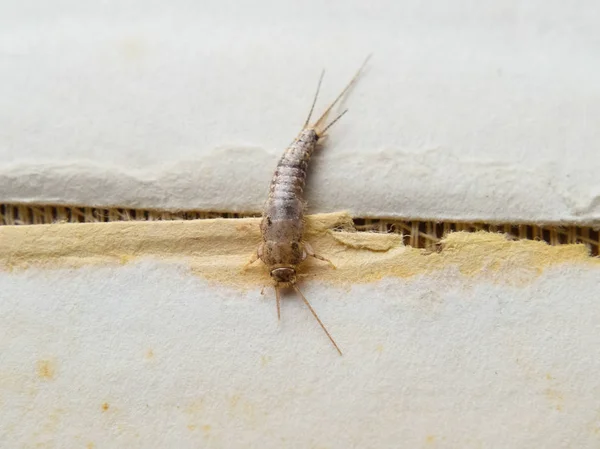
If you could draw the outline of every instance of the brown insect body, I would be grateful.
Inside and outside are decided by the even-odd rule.
[[[318,95],[324,72],[322,72],[314,99],[307,119],[301,132],[284,153],[279,162],[271,182],[269,195],[263,210],[263,218],[260,226],[263,240],[259,246],[257,252],[247,266],[259,259],[266,265],[275,284],[278,318],[280,318],[280,287],[292,287],[300,296],[331,341],[341,356],[341,351],[307,300],[296,285],[298,266],[309,256],[328,262],[334,268],[333,264],[327,259],[314,253],[311,246],[303,240],[304,226],[304,212],[306,205],[303,195],[306,179],[306,172],[310,158],[320,139],[324,137],[326,131],[348,111],[346,110],[325,126],[324,125],[329,113],[353,84],[369,58],[368,58],[345,88],[314,124],[309,125],[310,120]]]
[[[304,129],[280,159],[272,180],[268,199],[265,205],[261,225],[261,233],[263,237],[263,242],[259,251],[259,257],[269,268],[271,275],[277,284],[294,284],[296,280],[296,267],[308,257],[303,242],[305,202],[303,198],[303,192],[306,180],[306,172],[310,158],[320,137],[314,129]]]

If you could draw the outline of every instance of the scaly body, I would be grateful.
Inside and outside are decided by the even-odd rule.
[[[314,253],[310,245],[303,239],[305,202],[303,195],[306,179],[306,172],[310,158],[320,139],[324,137],[325,133],[346,111],[342,113],[327,125],[325,123],[329,113],[333,107],[343,96],[356,80],[368,58],[347,86],[314,124],[309,124],[323,77],[322,73],[308,117],[301,132],[285,152],[278,164],[270,185],[269,195],[264,208],[261,226],[262,241],[248,266],[260,258],[268,268],[275,285],[278,318],[280,318],[280,287],[291,287],[297,292],[321,326],[341,356],[341,351],[307,300],[296,285],[298,266],[309,256],[328,262],[333,266],[330,261]]]
[[[316,146],[319,137],[314,129],[304,129],[287,150],[279,161],[270,186],[270,192],[263,211],[263,218],[261,224],[261,232],[263,239],[259,256],[269,268],[273,277],[278,284],[295,283],[295,269],[307,256],[303,239],[305,202],[303,196],[306,179],[306,172],[310,158]]]

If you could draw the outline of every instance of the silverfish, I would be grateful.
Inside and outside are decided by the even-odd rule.
[[[338,96],[314,124],[309,124],[315,106],[325,71],[321,72],[316,92],[307,118],[301,131],[281,157],[271,181],[269,195],[264,207],[260,227],[263,241],[259,245],[256,252],[244,268],[248,267],[259,259],[267,266],[274,283],[278,319],[281,319],[281,305],[280,288],[291,287],[297,292],[341,356],[342,352],[309,302],[297,286],[297,279],[303,275],[297,273],[299,265],[309,256],[326,262],[335,269],[334,264],[323,256],[316,254],[310,244],[303,239],[304,227],[304,215],[306,203],[303,197],[307,167],[311,156],[320,140],[324,138],[327,132],[348,110],[347,108],[328,124],[324,124],[330,112],[356,81],[370,57],[369,55],[354,76]]]

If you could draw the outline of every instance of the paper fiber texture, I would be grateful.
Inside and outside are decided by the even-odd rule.
[[[325,150],[317,152],[309,178],[308,198],[312,213],[348,210],[355,216],[464,221],[598,224],[600,220],[600,186],[597,175],[600,153],[600,52],[599,3],[593,0],[579,1],[576,9],[564,2],[435,1],[426,7],[418,0],[384,2],[374,11],[361,1],[289,3],[258,0],[231,8],[220,1],[151,3],[143,1],[111,1],[83,6],[76,0],[57,2],[4,2],[0,7],[0,161],[0,203],[53,203],[75,205],[255,212],[261,210],[277,160],[306,119],[321,69],[327,69],[316,112],[320,112],[340,91],[369,52],[374,54],[365,72],[340,109],[348,106],[349,112],[331,130]]]
[[[340,358],[303,304],[291,294],[284,297],[281,323],[277,321],[272,288],[259,292],[269,279],[260,263],[243,275],[239,271],[259,239],[257,220],[202,220],[194,222],[133,222],[0,227],[0,404],[0,434],[6,447],[177,448],[385,447],[496,448],[564,447],[597,448],[600,423],[595,403],[600,391],[598,345],[600,266],[580,245],[552,247],[540,242],[507,240],[501,235],[456,233],[447,238],[438,254],[403,247],[397,235],[353,233],[347,216],[336,214],[308,218],[308,237],[316,250],[335,261],[338,270],[310,262],[301,287],[345,353]]]
[[[0,227],[0,268],[7,270],[20,270],[38,266],[50,269],[112,264],[124,264],[147,258],[188,265],[192,273],[221,285],[249,288],[270,284],[268,271],[260,260],[243,272],[244,265],[256,251],[260,241],[259,218],[177,221],[90,223]],[[387,277],[412,277],[453,266],[463,274],[493,279],[515,266],[519,266],[519,272],[514,274],[511,282],[518,284],[538,275],[541,271],[551,266],[576,262],[600,267],[600,259],[589,257],[585,245],[548,246],[545,242],[527,241],[511,241],[501,234],[487,233],[451,233],[443,242],[439,253],[403,246],[402,235],[360,232],[354,230],[351,218],[344,213],[307,216],[306,237],[316,251],[332,260],[337,269],[332,269],[326,263],[310,258],[300,267],[300,272],[321,281],[344,286],[375,281]]]

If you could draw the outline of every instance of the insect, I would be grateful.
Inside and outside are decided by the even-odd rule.
[[[309,302],[297,286],[298,274],[298,266],[309,256],[327,262],[335,269],[331,261],[315,253],[310,244],[303,239],[305,202],[303,196],[306,179],[306,171],[311,156],[320,140],[324,138],[327,132],[348,110],[346,109],[330,122],[326,124],[329,113],[356,81],[370,57],[369,55],[351,80],[315,123],[309,124],[317,99],[325,71],[321,72],[316,92],[307,118],[301,131],[281,157],[271,181],[269,195],[263,210],[263,216],[260,226],[263,241],[259,245],[256,252],[244,268],[246,268],[259,259],[268,267],[275,289],[278,320],[281,318],[281,302],[280,289],[290,287],[296,291],[328,337],[341,356],[342,352]]]

